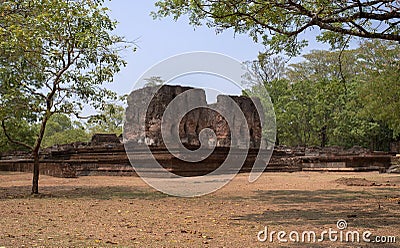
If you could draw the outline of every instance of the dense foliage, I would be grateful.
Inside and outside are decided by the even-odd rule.
[[[339,51],[314,51],[304,56],[304,61],[284,67],[283,59],[271,58],[260,53],[259,60],[247,63],[251,72],[248,77],[252,84],[248,93],[264,98],[265,96],[258,95],[258,87],[266,87],[274,105],[277,121],[277,143],[288,145],[317,145],[321,146],[332,145],[337,145],[349,147],[356,145],[367,147],[378,150],[388,150],[390,142],[397,138],[400,133],[400,73],[400,45],[391,42],[379,41],[364,42],[358,49]]]
[[[376,39],[400,41],[399,31],[400,5],[398,0],[365,1],[353,0],[334,0],[328,1],[324,0],[308,1],[285,0],[273,1],[265,0],[261,1],[247,0],[161,0],[156,3],[158,10],[152,14],[156,17],[173,16],[175,20],[184,15],[188,16],[191,24],[196,26],[204,24],[215,29],[219,33],[229,28],[239,33],[247,33],[256,41],[262,42],[273,51],[284,51],[290,54],[297,54],[308,41],[299,35],[314,30],[319,32],[317,38],[334,46],[342,45],[351,37],[356,37]]]

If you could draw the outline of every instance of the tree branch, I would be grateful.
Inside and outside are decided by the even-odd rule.
[[[216,13],[213,9],[213,5],[218,3],[218,1],[209,1],[209,5],[198,1],[194,1],[196,7],[208,17],[215,19],[214,26],[222,28],[233,28],[237,29],[241,27],[245,29],[247,24],[241,25],[241,22],[251,21],[260,27],[253,27],[254,31],[263,32],[261,28],[266,29],[273,32],[291,37],[296,36],[312,26],[317,26],[324,30],[330,31],[342,34],[365,38],[375,38],[389,40],[400,41],[400,34],[393,32],[388,34],[388,30],[395,28],[400,17],[400,12],[393,9],[389,10],[385,4],[393,3],[393,0],[385,0],[363,1],[357,0],[342,4],[332,5],[331,8],[325,7],[313,11],[304,6],[301,1],[288,0],[283,3],[268,1],[263,2],[259,1],[252,1],[250,2],[260,7],[256,9],[240,11],[236,6],[240,4],[246,4],[241,1],[224,3],[227,11]],[[273,8],[282,11],[281,21],[271,20],[266,17],[261,16],[267,6],[270,11]],[[387,28],[380,32],[368,29],[367,21],[386,22]],[[225,20],[236,16],[238,19],[233,23]],[[298,17],[299,19],[288,18],[282,19],[287,15],[293,17]],[[359,21],[365,21],[365,25],[359,24]],[[286,24],[290,21],[293,21],[292,25]],[[340,24],[348,25],[349,27],[341,25]],[[300,20],[305,17],[306,19]]]
[[[4,133],[6,137],[10,142],[24,147],[30,150],[33,150],[33,147],[23,142],[17,141],[11,138],[8,133],[5,126],[5,121],[3,120],[2,119],[1,124],[2,128]]]

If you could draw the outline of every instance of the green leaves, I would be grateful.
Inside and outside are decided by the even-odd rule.
[[[231,28],[237,33],[246,33],[257,42],[261,42],[270,48],[273,53],[284,52],[290,55],[298,55],[303,47],[307,44],[307,40],[298,38],[302,34],[316,28],[323,33],[317,37],[320,41],[328,43],[334,48],[342,46],[349,37],[358,37],[400,41],[400,29],[398,22],[400,15],[400,7],[397,0],[385,1],[357,1],[353,0],[341,1],[337,0],[331,1],[324,0],[312,1],[266,1],[238,0],[234,1],[226,0],[213,1],[209,0],[159,0],[155,5],[158,10],[152,13],[153,18],[159,18],[171,16],[176,20],[183,15],[188,15],[190,24],[196,26],[204,24],[209,27],[214,28],[218,33]]]
[[[5,122],[5,126],[8,133],[12,134],[12,138],[29,146],[33,146],[35,139],[35,134],[36,130],[34,126],[31,126],[29,122],[24,119],[8,118]],[[27,148],[17,144],[10,142],[5,135],[3,130],[4,129],[0,128],[0,152],[3,152],[15,150],[27,150]]]
[[[400,135],[400,49],[400,45],[394,43],[373,41],[375,42],[366,42],[359,49],[364,54],[359,58],[363,60],[362,73],[358,76],[361,83],[357,90],[360,92],[360,96],[364,99],[365,107],[362,112],[363,115],[373,119],[387,124],[394,132],[395,137]]]
[[[54,145],[65,144],[69,144],[75,142],[84,142],[89,141],[91,137],[89,132],[86,131],[86,127],[80,122],[72,122],[70,118],[66,115],[62,114],[54,114],[49,120],[47,124],[46,131],[43,140],[42,147],[46,148]]]
[[[277,139],[280,144],[291,145],[336,145],[348,147],[357,145],[379,150],[388,150],[390,142],[400,134],[400,65],[400,46],[391,42],[373,41],[363,43],[358,49],[335,52],[325,51],[314,51],[304,56],[305,61],[283,68],[270,57],[262,54],[257,61],[250,63],[250,68],[253,72],[250,77],[254,83],[249,91],[250,94],[260,97],[262,101],[267,96],[259,95],[259,87],[265,87],[270,95],[275,109],[277,124]],[[281,68],[279,77],[275,77],[274,68]]]
[[[110,103],[111,104],[106,104],[100,114],[89,119],[88,124],[88,129],[93,133],[114,133],[118,135],[122,134],[122,130],[124,119],[125,110],[124,107],[119,105]]]
[[[11,118],[18,119],[23,119],[29,123],[41,125],[37,145],[40,146],[41,137],[46,126],[47,118],[56,113],[64,113],[70,115],[78,115],[86,105],[102,109],[108,102],[116,98],[116,94],[102,85],[113,82],[113,77],[126,63],[118,53],[129,46],[123,38],[112,34],[116,26],[116,21],[110,19],[107,13],[107,9],[101,6],[103,1],[84,0],[80,1],[52,0],[32,0],[26,1],[12,0],[0,5],[0,79],[0,117],[4,120]]]

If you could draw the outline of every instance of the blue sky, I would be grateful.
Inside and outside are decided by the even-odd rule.
[[[113,1],[106,1],[105,5],[110,9],[110,16],[119,22],[116,32],[116,34],[126,37],[127,40],[135,41],[138,47],[137,52],[128,51],[123,54],[124,58],[128,62],[127,67],[123,68],[121,72],[116,75],[114,82],[109,88],[115,91],[120,95],[128,93],[133,89],[135,83],[145,71],[158,62],[172,56],[186,52],[199,51],[208,51],[221,53],[232,57],[240,61],[254,60],[259,52],[265,49],[262,45],[254,43],[252,39],[244,34],[234,34],[230,29],[217,35],[213,29],[205,27],[193,27],[189,25],[186,18],[182,18],[175,22],[171,17],[166,18],[159,20],[153,20],[149,13],[157,9],[153,6],[156,1],[150,0],[143,1],[135,0],[115,0]],[[327,48],[312,41],[310,47],[304,51],[314,49],[320,49]],[[299,60],[292,59],[292,63]]]

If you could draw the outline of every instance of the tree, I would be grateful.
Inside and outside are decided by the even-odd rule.
[[[255,96],[259,98],[264,109],[265,126],[263,128],[263,137],[268,138],[275,136],[275,140],[268,140],[270,143],[279,145],[280,141],[280,135],[281,133],[279,129],[281,126],[277,118],[276,111],[281,110],[277,105],[277,98],[285,94],[287,85],[284,80],[286,69],[286,65],[283,57],[277,56],[272,57],[264,53],[259,53],[257,60],[243,62],[247,67],[247,72],[244,76],[244,82],[247,82],[248,89],[243,92],[244,95],[251,96]],[[275,122],[267,121],[269,120],[276,120]],[[274,107],[276,112],[274,114]]]
[[[49,147],[55,145],[63,144],[67,144],[75,142],[84,142],[90,140],[90,134],[86,131],[86,127],[78,121],[73,122],[67,115],[59,113],[52,115],[48,121],[46,128],[45,134],[43,138],[42,147]]]
[[[164,0],[156,3],[158,10],[152,14],[154,18],[172,15],[176,19],[187,14],[192,25],[201,25],[203,20],[206,25],[213,28],[218,32],[231,28],[237,33],[248,33],[257,43],[260,39],[274,51],[284,51],[290,54],[297,54],[308,41],[300,39],[299,35],[309,30],[316,28],[322,33],[317,38],[334,46],[343,43],[347,40],[346,36],[400,41],[400,4],[398,0],[370,0],[366,1],[352,0],[341,1],[337,0],[329,1],[324,0],[310,1],[286,0],[282,1],[226,0],[213,1],[209,0],[192,0],[188,1]]]
[[[329,140],[334,130],[338,124],[335,119],[335,116],[343,111],[349,99],[346,97],[347,91],[347,84],[349,84],[356,74],[354,67],[355,60],[354,56],[351,56],[351,51],[312,51],[302,57],[306,60],[299,63],[290,65],[286,75],[292,84],[309,85],[313,88],[308,90],[308,94],[312,94],[309,100],[313,103],[312,114],[309,125],[313,130],[315,136],[316,143],[322,147],[328,145]]]
[[[250,92],[263,99],[264,97],[259,92],[259,87],[263,87],[267,89],[271,97],[275,110],[277,122],[277,143],[281,143],[291,145],[313,145],[318,144],[324,147],[328,142],[328,132],[332,125],[332,114],[337,110],[342,88],[338,81],[339,75],[332,67],[336,64],[332,54],[328,52],[319,51],[315,51],[304,56],[306,60],[300,63],[292,65],[286,68],[284,61],[281,57],[269,57],[264,55],[259,57],[258,61],[253,61],[250,70],[251,79],[249,81],[255,83]]]
[[[400,136],[400,91],[400,45],[393,42],[377,41],[370,41],[362,44],[358,50],[358,58],[360,66],[360,73],[358,77],[359,85],[358,90],[364,102],[363,114],[374,120],[386,123],[388,127],[394,131],[394,136]]]
[[[127,47],[122,38],[111,34],[117,24],[107,14],[107,9],[102,7],[103,0],[86,0],[78,1],[56,0],[32,0],[26,1],[12,0],[4,2],[0,5],[0,34],[1,38],[0,43],[0,114],[3,131],[11,142],[21,145],[32,151],[34,161],[32,190],[32,194],[38,194],[39,170],[39,154],[45,132],[49,119],[56,113],[79,116],[84,106],[89,105],[101,109],[105,107],[107,99],[115,99],[115,94],[102,86],[107,82],[112,82],[113,76],[126,63],[119,57],[119,52]],[[11,136],[7,127],[11,122],[22,120],[39,125],[33,144],[26,143]]]
[[[271,98],[275,110],[277,126],[277,143],[288,145],[338,145],[348,147],[359,145],[373,149],[387,150],[392,137],[391,131],[396,129],[399,118],[398,111],[393,110],[399,108],[398,86],[399,78],[398,59],[399,53],[397,46],[389,42],[374,41],[363,43],[359,49],[336,51],[314,51],[303,56],[305,61],[287,66],[281,65],[277,68],[285,67],[280,77],[274,77],[277,66],[274,59],[266,57],[247,63],[251,72],[246,79],[251,83],[248,94],[260,97],[262,102],[266,96]],[[262,95],[260,88],[265,88],[269,92],[269,96]]]
[[[150,87],[159,86],[163,84],[164,82],[164,80],[159,76],[152,76],[149,78],[145,78],[144,81],[146,82],[144,86],[145,87]]]
[[[350,50],[333,51],[313,50],[310,53],[303,55],[304,61],[294,64],[290,64],[287,74],[291,81],[301,81],[306,80],[317,81],[322,79],[325,80],[337,80],[342,82],[346,88],[346,82],[350,82],[359,72],[359,68],[355,65],[357,61],[354,51]]]
[[[114,133],[117,135],[121,135],[123,131],[123,127],[125,111],[124,107],[119,105],[110,103],[106,105],[99,115],[95,116],[88,121],[88,126],[92,134],[93,133]]]

